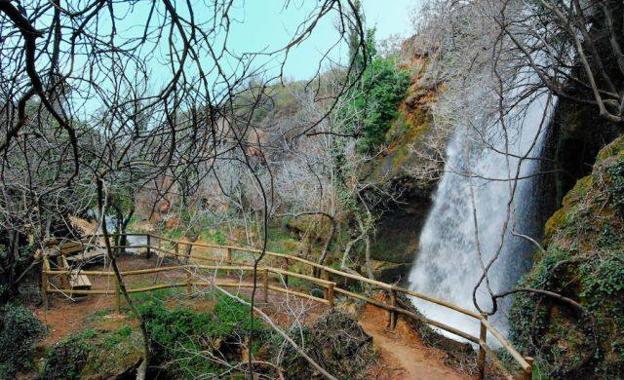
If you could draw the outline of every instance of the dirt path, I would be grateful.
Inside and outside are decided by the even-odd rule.
[[[399,320],[395,331],[388,331],[387,326],[388,315],[386,311],[368,304],[361,311],[359,322],[366,332],[373,337],[373,343],[380,353],[380,363],[371,372],[371,378],[383,380],[416,379],[435,380],[439,379],[450,380],[470,379],[471,377],[452,368],[445,363],[446,352],[425,346],[419,337],[404,320]],[[48,335],[43,343],[49,347],[71,333],[79,331],[91,325],[90,317],[97,312],[105,309],[114,310],[115,301],[113,296],[89,296],[78,302],[70,302],[57,295],[51,298],[51,309],[47,311],[40,309],[35,311],[40,319],[49,327]],[[290,297],[285,297],[281,294],[270,293],[267,305],[262,301],[263,297],[259,296],[259,306],[280,324],[290,325],[292,317],[310,326],[328,307],[320,305],[312,301]],[[127,256],[117,259],[122,270],[140,269],[156,266],[155,258],[148,260],[132,256]],[[116,328],[125,323],[133,323],[126,315],[112,312],[103,320],[112,328]],[[154,275],[147,276],[133,276],[126,279],[127,286],[144,286],[152,284],[155,280]],[[105,289],[113,287],[112,278],[91,278],[94,288]],[[186,276],[183,272],[174,271],[158,274],[160,281],[174,281],[181,276]],[[182,298],[172,301],[178,303],[186,303],[198,307],[207,306],[195,298],[186,301]],[[249,289],[241,289],[243,294],[248,293]]]
[[[468,375],[460,372],[448,366],[444,361],[447,353],[425,346],[420,339],[404,321],[399,320],[395,331],[387,330],[387,312],[372,305],[366,305],[358,321],[365,331],[373,337],[373,343],[380,353],[381,359],[385,366],[383,369],[378,370],[375,376],[380,379],[436,380],[440,379],[449,380],[464,380],[473,378]]]
[[[48,328],[48,333],[42,343],[44,347],[50,347],[68,335],[81,331],[88,327],[94,327],[90,321],[96,312],[108,310],[105,319],[113,330],[126,323],[135,323],[126,313],[115,313],[115,297],[111,295],[93,295],[78,298],[75,303],[58,294],[49,296],[50,303],[48,311],[41,307],[32,309],[38,317]],[[327,309],[327,305],[320,305],[313,301],[296,297],[285,297],[282,293],[270,292],[267,303],[263,302],[264,298],[262,290],[258,290],[257,305],[281,325],[288,326],[293,318],[310,326]],[[186,277],[186,272],[181,271],[174,271],[162,272],[155,274],[128,276],[124,280],[128,288],[149,286],[158,283],[178,282]],[[120,257],[116,260],[122,271],[152,268],[158,264],[156,256],[148,260],[142,257],[129,255]],[[171,302],[173,306],[177,304],[184,305],[197,311],[204,309],[208,310],[212,301],[207,301],[201,297],[189,298],[172,296]],[[91,276],[90,280],[94,289],[114,289],[114,282],[112,277],[101,277]],[[243,288],[239,289],[229,288],[233,293],[250,297],[251,289]],[[86,269],[111,271],[110,266],[98,265]],[[214,291],[207,288],[194,288],[195,295],[200,295],[205,292]],[[232,276],[232,282],[240,281],[240,277]],[[122,307],[126,308],[126,302],[122,298]],[[99,325],[95,327],[107,329],[106,326]],[[56,281],[52,281],[55,285],[60,286]],[[103,318],[97,318],[100,323]]]

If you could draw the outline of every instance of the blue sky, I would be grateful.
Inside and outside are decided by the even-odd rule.
[[[236,55],[247,52],[271,51],[282,47],[291,40],[301,22],[318,6],[320,0],[236,0],[229,14],[232,23],[228,37],[228,46]],[[345,63],[348,57],[347,47],[340,39],[336,26],[337,18],[335,13],[323,18],[315,28],[312,35],[299,46],[294,47],[290,52],[284,70],[285,80],[303,80],[312,78],[319,69],[319,63],[330,48],[335,44],[320,70],[325,71],[330,64],[337,62]],[[378,41],[385,39],[392,35],[409,36],[413,31],[411,16],[414,9],[418,7],[421,0],[361,0],[368,28],[376,27],[377,32],[376,37]],[[162,38],[149,63],[150,74],[145,92],[155,93],[171,81],[171,72],[168,39]],[[133,36],[142,31],[150,9],[149,2],[142,3],[127,3],[127,9],[121,8],[117,13],[117,27],[121,35],[127,34]],[[263,67],[265,78],[273,77],[279,72],[281,57],[260,56],[254,61],[253,67]],[[205,21],[209,16],[207,8],[202,8],[201,2],[191,2],[196,17]],[[85,103],[84,111],[87,116],[102,105],[95,99],[82,99]],[[225,65],[230,64],[232,72],[237,72],[237,59],[227,55],[221,63]],[[197,76],[194,63],[187,63],[185,73],[191,77]],[[212,70],[213,64],[208,57],[199,57],[205,69]],[[111,85],[110,79],[104,75],[100,84],[104,89]],[[103,29],[111,23],[104,14],[99,24]],[[181,13],[186,9],[186,4],[179,0]],[[218,45],[224,41],[219,36],[212,43]],[[214,76],[214,72],[207,74]]]
[[[283,9],[284,0],[246,0],[240,4],[236,12],[239,23],[234,26],[231,41],[234,46],[242,50],[253,51],[264,48],[276,48],[285,44],[294,33],[296,28],[305,15],[317,4],[317,0],[291,0],[290,5],[287,9]],[[396,34],[406,37],[412,33],[411,14],[413,9],[418,7],[420,0],[362,0],[367,27],[375,27],[377,31],[377,39],[381,40]],[[286,77],[293,79],[306,79],[312,76],[316,71],[318,63],[329,47],[338,40],[338,36],[333,17],[327,17],[316,29],[313,35],[301,45],[292,50],[285,68]],[[346,46],[341,45],[334,48],[330,56],[332,60],[344,60],[347,55]],[[271,66],[275,69],[277,62]]]

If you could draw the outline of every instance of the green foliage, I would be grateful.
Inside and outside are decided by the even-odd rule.
[[[220,230],[216,230],[213,236],[213,241],[218,244],[222,245],[226,244],[227,241],[224,233]]]
[[[145,319],[155,363],[172,363],[170,376],[189,378],[193,378],[200,374],[216,373],[219,365],[196,353],[207,351],[218,351],[215,355],[227,359],[240,359],[241,340],[251,329],[259,335],[266,333],[266,329],[257,321],[252,325],[248,308],[229,298],[223,297],[218,299],[213,314],[197,312],[185,308],[167,309],[161,301],[155,299],[139,306],[139,311]]]
[[[622,320],[622,326],[624,329],[624,261],[620,252],[615,254],[610,254],[600,259],[591,261],[586,261],[580,266],[581,272],[582,286],[580,296],[591,309],[598,310],[605,306],[605,303],[611,304],[612,311],[619,312]]]
[[[132,328],[129,326],[125,326],[115,331],[111,334],[106,336],[104,340],[105,346],[110,349],[114,349],[117,345],[126,339],[128,339],[132,333]]]
[[[358,150],[362,153],[370,153],[384,143],[386,132],[390,129],[392,120],[396,117],[398,106],[405,95],[410,83],[410,77],[408,71],[397,68],[395,61],[391,58],[385,58],[377,56],[374,46],[374,31],[369,31],[367,43],[369,47],[369,60],[360,81],[347,95],[348,102],[340,111],[341,116],[347,121],[347,131],[352,132],[359,132],[361,137],[358,143]]]
[[[42,376],[43,379],[115,378],[120,374],[132,370],[142,358],[141,339],[140,334],[127,325],[114,331],[98,330],[88,328],[79,333],[73,334],[58,343],[48,352]]]
[[[620,378],[624,370],[624,342],[621,338],[624,327],[624,239],[621,232],[624,225],[624,156],[621,152],[624,140],[620,138],[601,150],[591,175],[579,180],[573,189],[564,197],[563,206],[547,223],[547,251],[539,256],[530,272],[519,286],[552,291],[578,302],[583,311],[552,298],[529,293],[522,293],[515,296],[510,318],[512,338],[518,346],[530,354],[535,356],[543,374],[557,378]]]
[[[608,193],[612,200],[613,207],[622,215],[624,215],[624,160],[620,160],[617,164],[609,167],[606,171],[610,178],[611,184],[607,190]]]
[[[93,338],[96,334],[95,330],[87,329],[80,333],[71,335],[54,346],[47,356],[42,379],[49,380],[62,378],[65,379],[79,379],[82,371],[87,363],[90,347],[89,340]]]
[[[155,363],[163,363],[172,360],[179,359],[180,353],[177,351],[182,347],[191,347],[194,345],[193,338],[203,335],[205,331],[210,331],[212,324],[212,318],[207,314],[197,313],[184,309],[168,310],[161,301],[154,300],[140,306],[139,310],[146,322],[146,325],[150,340],[153,359]]]
[[[37,342],[42,338],[45,332],[45,327],[28,308],[20,305],[8,304],[0,309],[1,326],[0,329],[0,378],[12,378],[18,371],[31,368],[32,366],[33,351]]]

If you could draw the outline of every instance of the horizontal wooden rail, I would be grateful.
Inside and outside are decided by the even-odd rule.
[[[267,266],[258,267],[258,274],[264,273],[265,298],[268,290],[286,293],[333,306],[333,292],[352,298],[357,299],[387,310],[391,315],[391,320],[396,321],[396,314],[419,320],[477,344],[480,350],[480,359],[488,355],[497,361],[500,361],[493,350],[486,344],[487,332],[505,349],[522,369],[525,378],[530,378],[532,369],[531,359],[523,357],[499,331],[489,323],[485,317],[475,312],[425,294],[372,279],[357,274],[349,273],[307,260],[298,256],[264,250],[265,257],[281,259],[286,263],[286,269]],[[256,255],[263,253],[261,249],[229,245],[210,244],[176,240],[151,234],[130,233],[125,236],[144,236],[147,243],[121,246],[114,244],[113,249],[125,248],[136,249],[146,248],[148,258],[151,250],[160,253],[162,257],[170,256],[179,259],[217,263],[226,265],[187,264],[148,269],[124,271],[121,276],[130,276],[178,270],[190,271],[194,269],[233,271],[254,271],[253,266],[234,260],[232,256],[240,252]],[[446,324],[428,318],[408,310],[396,306],[395,295],[400,293],[433,303],[472,318],[481,323],[486,338],[478,338]],[[336,282],[287,270],[290,264],[298,263],[312,269],[314,273],[323,272],[342,279],[355,281],[367,286],[383,290],[389,293],[392,304],[376,300],[361,294],[337,287]],[[285,280],[287,286],[289,277],[297,278],[311,282],[326,289],[326,295],[331,294],[331,299],[315,297],[309,294],[269,284],[268,279],[269,274],[280,276]],[[143,292],[166,288],[216,285],[230,287],[254,287],[252,283],[218,281],[213,282],[187,281],[183,283],[164,284],[141,288],[129,289],[129,293]],[[115,294],[116,290],[90,290],[54,289],[47,287],[44,292],[72,294]],[[51,270],[46,256],[42,273],[42,280],[49,285],[49,277],[68,275],[71,270]],[[192,249],[196,247],[217,250],[223,253],[219,258],[193,254]],[[94,276],[114,276],[114,272],[79,270],[79,274]],[[85,236],[90,241],[105,237],[101,234]],[[176,250],[164,248],[162,242],[171,244]],[[186,252],[179,252],[179,247],[185,247]],[[485,365],[480,360],[479,367]],[[118,236],[110,235],[113,239]],[[259,281],[257,286],[262,287]]]
[[[224,287],[253,288],[254,284],[250,282],[238,282],[217,280],[213,282],[207,281],[202,281],[182,282],[166,284],[160,284],[146,287],[132,288],[127,288],[127,293],[142,293],[157,290],[171,288],[178,288],[185,287],[189,285],[201,287],[219,286]],[[46,293],[55,293],[79,295],[114,295],[118,291],[115,289],[97,289],[85,290],[47,287]],[[317,297],[304,293],[272,285],[268,285],[268,289],[309,299],[326,304],[330,304],[329,300]],[[258,283],[257,287],[262,287]]]

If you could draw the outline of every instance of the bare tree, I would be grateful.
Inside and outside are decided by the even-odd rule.
[[[140,1],[131,3],[102,0],[71,2],[42,0],[29,3],[1,0],[0,5],[0,141],[3,227],[15,246],[17,236],[34,236],[40,246],[54,221],[64,222],[69,214],[84,211],[99,203],[101,212],[115,208],[123,228],[132,214],[133,199],[117,202],[116,195],[149,191],[157,195],[154,204],[172,192],[179,192],[183,198],[198,188],[198,184],[220,163],[225,167],[231,164],[243,167],[260,201],[259,214],[262,227],[262,248],[266,249],[267,224],[273,202],[272,175],[263,162],[264,146],[256,131],[256,115],[271,83],[282,81],[289,53],[310,37],[323,19],[333,17],[339,26],[336,41],[328,43],[327,53],[318,64],[318,79],[330,52],[344,40],[348,30],[358,30],[360,38],[357,47],[365,56],[364,31],[355,4],[350,0],[324,0],[310,7],[288,42],[273,50],[239,53],[230,40],[236,9],[234,1],[220,0],[181,3]],[[336,100],[350,86],[345,82],[322,116],[299,129],[299,133],[312,133],[335,106]],[[268,71],[267,58],[281,66],[277,73]],[[358,75],[354,62],[349,62],[344,70],[350,75]],[[253,377],[251,354],[247,373]],[[150,357],[146,344],[145,369]],[[123,289],[123,279],[115,269],[117,278]],[[251,301],[252,319],[255,292],[254,288]],[[12,274],[9,282],[13,287],[16,275]],[[256,268],[263,257],[262,253],[255,262]],[[294,7],[287,0],[284,7]],[[109,200],[109,207],[101,207]]]

